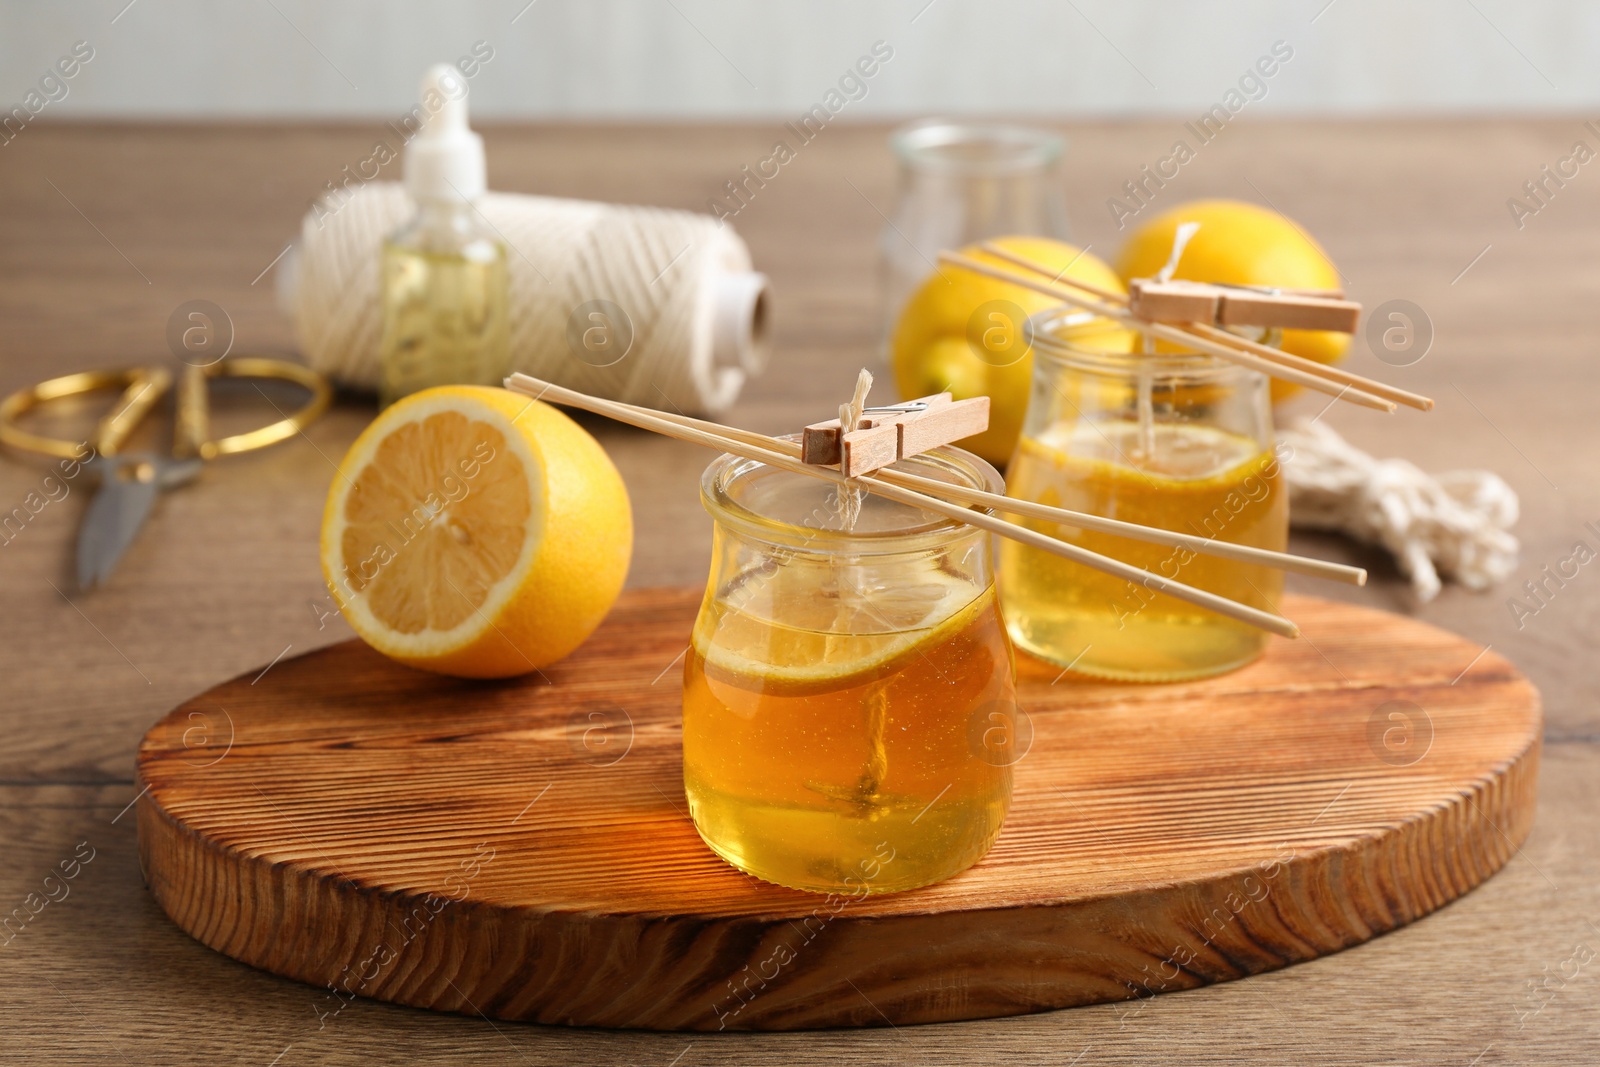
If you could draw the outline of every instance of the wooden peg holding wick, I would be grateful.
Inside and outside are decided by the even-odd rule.
[[[802,458],[805,463],[815,465],[835,465],[841,463],[840,420],[836,418],[806,426],[802,434]],[[900,419],[952,403],[952,394],[943,392],[893,405],[864,408],[861,419],[855,432],[892,425]]]
[[[955,401],[947,391],[894,405],[865,408],[858,428],[841,436],[838,418],[806,426],[802,434],[801,460],[808,465],[837,466],[846,477],[857,477],[934,448],[987,430],[991,406],[988,396]]]
[[[1344,299],[1341,291],[1279,290],[1178,280],[1162,281],[1147,278],[1130,281],[1128,307],[1133,316],[1153,322],[1272,327],[1354,333],[1358,327],[1361,304]]]

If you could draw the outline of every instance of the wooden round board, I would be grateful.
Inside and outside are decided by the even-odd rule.
[[[763,884],[728,867],[701,843],[687,815],[680,768],[680,670],[699,590],[631,590],[581,651],[539,675],[504,683],[464,682],[404,669],[352,640],[219,685],[176,709],[148,733],[139,752],[139,836],[144,872],[157,899],[180,927],[225,955],[321,987],[319,1012],[335,1013],[355,995],[498,1018],[590,1026],[701,1030],[893,1025],[994,1016],[1151,995],[1249,975],[1340,950],[1417,918],[1467,891],[1503,865],[1528,833],[1533,815],[1541,720],[1537,690],[1501,657],[1426,624],[1366,609],[1299,597],[1285,604],[1310,640],[1275,642],[1257,665],[1201,684],[1137,686],[1079,682],[1032,662],[1019,665],[1033,742],[1016,764],[1015,804],[995,848],[976,868],[926,890],[860,899],[814,895]]]

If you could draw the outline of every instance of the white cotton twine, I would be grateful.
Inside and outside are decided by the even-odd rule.
[[[483,220],[506,241],[510,298],[510,341],[513,369],[600,397],[653,407],[703,413],[720,411],[735,400],[747,377],[760,371],[760,345],[745,345],[732,361],[712,347],[719,328],[718,283],[733,276],[753,277],[748,249],[734,231],[711,216],[676,210],[491,192],[477,201]],[[294,320],[307,363],[342,384],[373,390],[378,384],[382,318],[379,279],[381,241],[413,215],[413,203],[399,183],[368,182],[335,202],[325,201],[305,216],[298,249],[280,280],[280,296]],[[568,323],[576,307],[595,300],[612,301],[632,320],[633,342],[625,357],[608,367],[579,359],[568,339]]]
[[[1379,460],[1350,444],[1327,425],[1304,421],[1278,435],[1293,451],[1283,464],[1289,491],[1291,520],[1295,526],[1341,531],[1363,541],[1379,544],[1393,554],[1420,602],[1432,601],[1441,589],[1441,573],[1475,591],[1509,576],[1516,565],[1520,542],[1509,530],[1519,516],[1518,496],[1505,481],[1491,472],[1480,470],[1447,471],[1433,477],[1403,459]]]

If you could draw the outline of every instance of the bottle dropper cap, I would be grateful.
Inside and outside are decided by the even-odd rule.
[[[404,178],[406,189],[413,199],[475,200],[486,190],[485,156],[482,138],[468,127],[467,80],[457,68],[448,64],[437,64],[428,69],[422,81],[420,92],[421,130],[407,144],[404,157]]]

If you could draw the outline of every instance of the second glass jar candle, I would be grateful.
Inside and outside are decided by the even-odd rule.
[[[1115,327],[1088,334],[1065,329],[1066,315],[1053,311],[1031,320],[1035,375],[1024,431],[1008,471],[1008,496],[1221,541],[1283,551],[1287,543],[1288,509],[1279,456],[1275,450],[1267,377],[1205,354],[1187,351],[1143,352],[1137,335]],[[1010,634],[1019,649],[1082,674],[1122,680],[1171,681],[1215,675],[1251,662],[1264,650],[1267,633],[1129,581],[1006,540],[1000,547],[1002,603]],[[1187,584],[1266,610],[1275,610],[1283,592],[1281,571],[1027,519],[1029,527]]]

